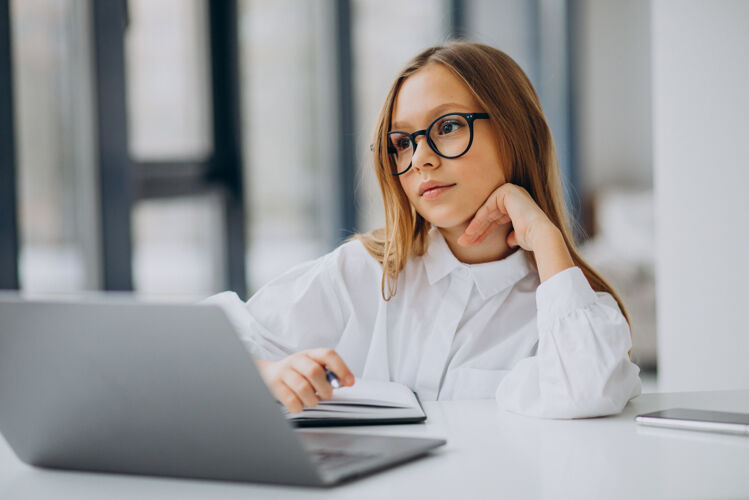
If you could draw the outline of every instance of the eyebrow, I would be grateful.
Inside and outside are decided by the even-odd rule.
[[[425,115],[429,117],[429,123],[448,109],[457,107],[461,108],[468,109],[469,107],[463,104],[448,102],[435,107],[428,111],[429,112]],[[402,130],[408,128],[408,122],[393,122],[391,125],[391,130]]]

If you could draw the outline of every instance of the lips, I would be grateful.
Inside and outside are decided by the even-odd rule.
[[[444,191],[444,189],[439,188],[445,188],[454,186],[455,184],[433,181],[428,181],[420,184],[419,189],[419,196],[423,196],[433,190]]]

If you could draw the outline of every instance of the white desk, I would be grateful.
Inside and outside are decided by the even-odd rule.
[[[255,498],[425,498],[698,498],[749,497],[749,437],[641,427],[632,421],[635,414],[672,407],[686,407],[749,412],[749,393],[741,391],[647,394],[635,399],[616,417],[579,420],[544,420],[522,417],[497,410],[494,401],[456,401],[424,404],[428,415],[427,424],[349,428],[344,431],[402,435],[445,437],[449,443],[425,458],[331,489],[306,489],[275,486],[53,471],[32,468],[20,463],[0,436],[0,497],[4,500],[53,498],[64,499],[136,498],[143,499],[180,498],[240,499]]]

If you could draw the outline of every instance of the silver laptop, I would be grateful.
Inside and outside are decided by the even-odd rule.
[[[34,466],[78,470],[314,486],[327,486],[410,460],[446,443],[441,439],[391,437],[356,434],[298,431],[289,424],[258,373],[249,354],[220,307],[207,305],[144,304],[130,301],[66,302],[0,298],[0,431],[20,459]]]

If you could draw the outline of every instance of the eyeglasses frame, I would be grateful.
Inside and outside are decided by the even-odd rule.
[[[438,156],[447,159],[454,159],[463,156],[470,150],[474,137],[474,132],[473,125],[475,120],[480,119],[490,119],[489,113],[472,113],[450,112],[439,116],[433,120],[427,128],[410,133],[395,130],[387,133],[388,137],[392,134],[398,133],[409,137],[413,149],[412,156],[416,153],[417,145],[415,141],[418,136],[424,135],[429,146]],[[458,115],[463,117],[467,122],[469,126],[470,137],[469,142],[466,148],[462,153],[452,156],[447,156],[438,151],[436,146],[428,133],[435,124],[441,119],[452,115]],[[411,162],[407,168],[401,172],[391,172],[392,175],[397,176],[403,175],[411,169],[413,162]],[[397,155],[392,146],[388,144],[388,153]]]

